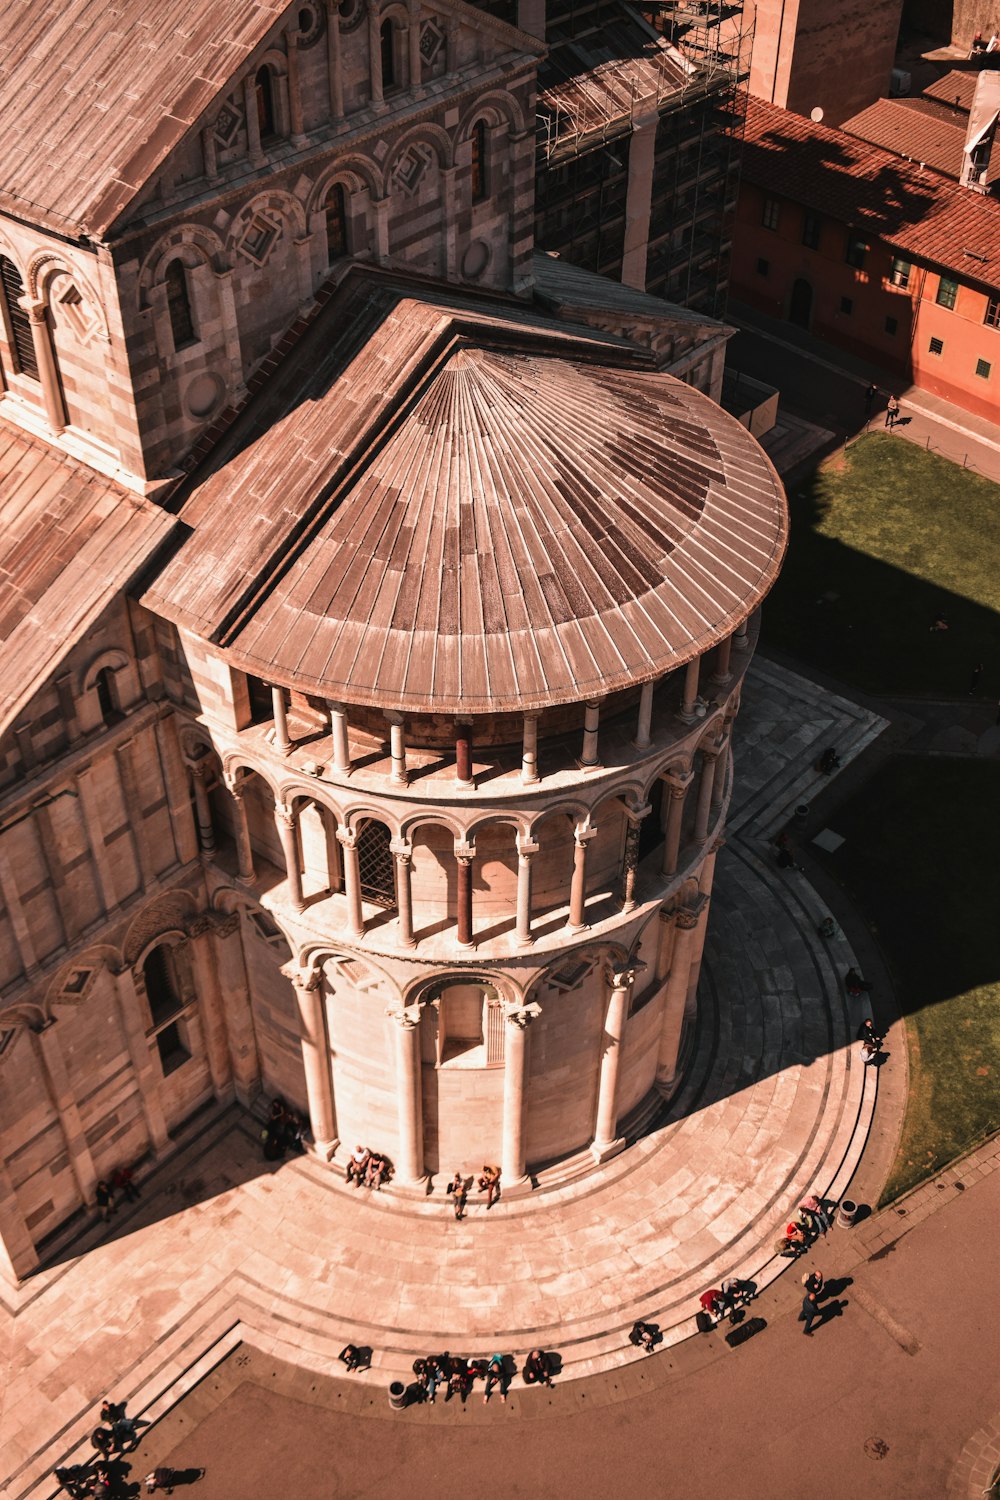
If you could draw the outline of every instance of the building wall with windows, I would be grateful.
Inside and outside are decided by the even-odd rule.
[[[762,154],[772,143],[775,155],[787,149],[790,115],[754,103],[740,197],[734,252],[734,296],[746,305],[807,330],[819,338],[878,365],[899,382],[910,382],[993,422],[1000,406],[1000,279],[993,270],[1000,250],[1000,205],[844,134],[797,119],[792,129],[823,154],[816,171],[782,172]],[[867,173],[861,194],[851,194],[854,170]]]

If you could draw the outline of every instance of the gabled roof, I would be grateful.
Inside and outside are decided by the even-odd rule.
[[[177,524],[174,518],[149,502],[0,421],[0,729],[2,733],[67,652],[120,590],[124,588]]]
[[[820,125],[751,96],[748,100],[742,177],[778,197],[788,198],[884,242],[906,256],[958,274],[959,278],[993,292],[1000,288],[1000,201],[975,193],[929,170],[840,130]]]
[[[912,106],[924,102],[882,98],[841,124],[841,129],[868,142],[928,166],[955,180],[960,176],[967,123],[966,117],[960,115],[942,120],[935,107],[933,114]]]
[[[61,0],[5,0],[0,15],[0,209],[70,237],[103,235],[199,116],[226,86],[288,5],[288,0]]]
[[[979,75],[979,69],[964,70],[952,69],[922,91],[925,98],[937,101],[952,107],[961,113],[968,114],[971,109]]]
[[[786,512],[781,484],[756,442],[708,398],[655,369],[649,354],[613,335],[543,317],[511,302],[424,290],[356,269],[187,488],[181,518],[193,533],[143,598],[149,608],[215,641],[246,671],[330,698],[418,712],[485,712],[578,700],[664,673],[717,641],[756,605],[775,577],[785,546]]]

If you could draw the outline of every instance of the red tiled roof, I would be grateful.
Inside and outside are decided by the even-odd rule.
[[[979,69],[967,70],[953,69],[934,83],[926,87],[922,92],[925,98],[941,102],[957,109],[967,115],[971,110],[979,73]]]
[[[0,421],[0,730],[5,729],[70,647],[93,622],[118,590],[127,584],[177,523],[168,513],[5,423]]]
[[[849,134],[930,167],[957,181],[962,166],[967,120],[961,116],[942,119],[935,108],[934,114],[916,108],[908,101],[882,98],[843,123],[840,128]]]
[[[837,129],[822,126],[751,96],[748,101],[742,177],[768,192],[797,202],[885,243],[909,257],[958,274],[961,279],[993,291],[1000,289],[1000,201],[972,192],[938,174]]]
[[[220,643],[244,670],[329,698],[412,711],[481,712],[578,700],[663,674],[730,632],[767,592],[781,562],[787,533],[781,484],[756,442],[711,400],[656,369],[637,346],[594,329],[559,322],[508,303],[414,289],[356,270],[190,485],[182,518],[194,531],[145,597],[146,606]]]
[[[286,0],[101,0],[5,0],[0,13],[0,208],[64,234],[101,234],[115,220],[196,119],[229,82],[288,5]]]

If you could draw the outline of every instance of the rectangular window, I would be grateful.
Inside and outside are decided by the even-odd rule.
[[[855,235],[848,236],[846,255],[846,262],[855,269],[863,269],[868,246],[862,237]]]
[[[840,298],[840,310],[843,315],[851,315],[853,308],[853,299],[845,296]]]
[[[769,261],[764,258],[758,258],[756,270],[759,275],[766,277],[769,273]]]
[[[991,371],[991,363],[982,359],[978,359],[976,366],[976,375],[981,378],[989,380]]]
[[[898,328],[898,322],[896,318],[891,316],[886,316],[884,326],[886,334],[892,336],[896,335]]]
[[[991,297],[988,300],[984,321],[985,325],[991,327],[1000,327],[1000,297]]]
[[[808,211],[804,213],[802,233],[802,244],[807,248],[814,249],[818,248],[820,235],[820,219],[818,215]]]
[[[956,301],[958,288],[958,282],[941,276],[936,299],[937,303],[949,309],[954,309]]]
[[[939,338],[934,337],[930,339],[929,348],[929,352],[939,357],[943,352],[943,340]]]
[[[908,287],[912,267],[911,263],[899,257],[894,257],[892,264],[890,278],[893,285],[903,289]]]
[[[166,1076],[184,1064],[191,1056],[183,1041],[180,1028],[177,1023],[171,1023],[157,1034],[156,1039],[163,1074]]]
[[[761,223],[766,229],[777,231],[780,217],[780,204],[778,200],[773,198],[766,198],[763,205]]]

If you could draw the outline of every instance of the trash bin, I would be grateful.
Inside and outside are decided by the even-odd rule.
[[[810,806],[806,803],[796,805],[794,812],[794,817],[797,824],[803,824],[807,820],[810,810]]]
[[[388,1388],[389,1403],[392,1408],[396,1410],[404,1409],[406,1405],[406,1387],[402,1381],[393,1381]]]
[[[838,1207],[836,1220],[838,1227],[849,1228],[853,1226],[858,1212],[858,1205],[850,1199],[842,1199]]]

